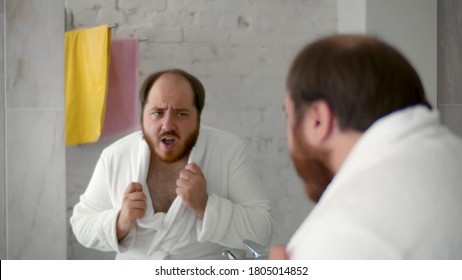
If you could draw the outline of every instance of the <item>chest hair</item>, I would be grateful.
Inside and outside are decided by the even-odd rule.
[[[150,170],[148,174],[147,183],[149,190],[154,210],[154,212],[167,212],[170,207],[177,196],[176,191],[176,181],[182,168],[171,168],[166,170],[158,169],[154,169]]]

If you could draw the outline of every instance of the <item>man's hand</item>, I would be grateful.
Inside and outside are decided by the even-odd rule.
[[[289,258],[289,257],[286,251],[286,247],[283,245],[273,245],[270,250],[268,259],[271,260],[288,260]]]
[[[205,212],[206,205],[208,200],[208,195],[206,191],[206,180],[204,175],[199,166],[193,163],[187,165],[180,173],[180,175],[176,182],[177,186],[176,191],[177,195],[182,199],[184,205],[190,209],[201,219],[203,219]]]
[[[124,194],[122,205],[117,221],[117,237],[119,242],[122,239],[127,235],[131,228],[135,226],[137,218],[141,218],[145,215],[145,211],[147,206],[146,201],[146,197],[142,190],[142,184],[135,182],[131,182],[128,186]]]

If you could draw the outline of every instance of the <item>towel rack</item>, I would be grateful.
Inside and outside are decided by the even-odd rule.
[[[116,23],[108,24],[108,28],[111,29],[119,27],[119,25],[116,21]],[[142,37],[138,38],[138,41],[142,42],[141,41],[145,42],[150,40],[149,39],[148,37],[147,37]],[[67,30],[69,28],[66,28],[66,32]]]

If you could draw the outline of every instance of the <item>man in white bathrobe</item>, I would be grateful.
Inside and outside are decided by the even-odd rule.
[[[145,81],[140,91],[142,110],[141,122],[142,130],[129,135],[106,148],[101,155],[87,189],[75,207],[70,221],[75,235],[84,246],[101,250],[118,252],[117,259],[214,259],[221,258],[221,251],[224,247],[243,248],[243,240],[248,239],[266,246],[271,238],[272,224],[268,200],[249,160],[244,143],[235,136],[200,124],[200,116],[204,106],[205,92],[203,85],[197,78],[180,69],[170,69],[150,75]]]
[[[277,246],[272,248],[270,258],[282,259],[462,259],[462,141],[441,124],[436,110],[432,110],[425,97],[423,87],[417,73],[401,54],[389,45],[373,37],[354,35],[334,35],[317,41],[305,47],[294,60],[288,75],[285,108],[288,119],[288,144],[297,172],[304,181],[306,193],[317,204],[291,239],[287,247]]]

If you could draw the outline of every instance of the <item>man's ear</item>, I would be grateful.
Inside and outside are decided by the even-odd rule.
[[[319,100],[311,103],[304,118],[304,138],[307,139],[308,143],[313,146],[316,147],[322,146],[330,137],[333,131],[333,125],[334,117],[331,109],[327,102],[323,100]]]

